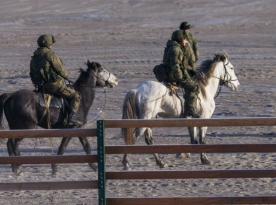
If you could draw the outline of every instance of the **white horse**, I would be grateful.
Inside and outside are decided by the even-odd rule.
[[[161,83],[153,81],[146,81],[142,83],[135,89],[129,90],[125,97],[123,108],[123,119],[152,119],[158,117],[169,118],[169,117],[173,118],[182,117],[183,111],[182,100],[176,95],[171,93],[167,87]],[[224,54],[216,54],[213,60],[206,60],[201,64],[200,69],[201,77],[196,78],[200,87],[196,105],[196,108],[201,118],[210,118],[214,112],[215,108],[215,98],[220,87],[220,85],[224,85],[233,90],[237,90],[240,85],[233,66],[229,60],[228,56]],[[151,128],[123,128],[122,133],[126,144],[135,144],[136,139],[140,136],[144,135],[146,143],[149,145],[153,144],[152,133]],[[207,127],[190,127],[189,130],[192,144],[205,144],[205,138]],[[154,154],[156,162],[160,167],[166,167],[167,165],[160,158],[158,154]],[[202,164],[211,164],[205,153],[201,153],[201,160]],[[124,169],[129,169],[129,164],[127,154],[125,154],[123,160]]]

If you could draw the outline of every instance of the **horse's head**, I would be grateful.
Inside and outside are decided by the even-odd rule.
[[[89,71],[91,72],[92,71],[96,81],[96,86],[99,87],[114,87],[118,85],[118,80],[116,76],[102,67],[99,63],[95,62],[91,62],[88,60],[86,64],[87,64],[88,70]]]
[[[223,85],[224,85],[232,89],[233,90],[238,90],[240,84],[238,79],[235,73],[234,67],[230,61],[228,55],[226,54],[216,54],[213,61],[216,62],[221,63],[220,69],[218,71],[218,77],[220,80],[220,84]]]

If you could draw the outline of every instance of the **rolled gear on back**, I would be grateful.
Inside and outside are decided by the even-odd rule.
[[[30,66],[30,73],[31,79],[33,83],[38,90],[47,94],[50,94],[66,98],[70,102],[69,123],[69,127],[81,127],[81,122],[76,120],[78,118],[74,117],[78,110],[80,103],[80,97],[78,93],[72,88],[66,85],[65,80],[68,80],[68,74],[64,67],[62,60],[51,50],[51,46],[55,43],[55,38],[51,35],[43,35],[38,38],[37,42],[39,47],[34,53],[31,59]]]
[[[153,72],[155,75],[156,79],[160,82],[166,83],[169,82],[169,77],[168,70],[164,64],[163,63],[158,65],[157,65],[153,68]]]

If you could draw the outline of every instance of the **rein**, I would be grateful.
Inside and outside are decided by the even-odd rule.
[[[93,72],[92,75],[96,78],[105,82],[106,85],[109,80],[111,76],[111,74],[112,73],[108,72],[108,76],[106,80],[102,77],[99,77],[99,76],[94,73],[96,72]],[[98,71],[97,73],[99,73]]]
[[[104,86],[104,102],[99,110],[99,107],[98,109],[99,111],[98,112],[94,118],[88,121],[86,121],[86,122],[82,127],[84,128],[88,126],[89,124],[93,123],[100,118],[101,115],[105,109],[107,101],[107,96],[106,89]],[[91,74],[92,76],[105,82],[106,85],[109,80],[111,76],[111,75],[110,71],[108,77],[106,80],[104,78],[100,77],[96,74],[94,73],[96,72],[92,72]],[[86,85],[80,85],[80,87],[90,87],[92,86]]]
[[[104,102],[100,109],[97,110],[99,110],[95,117],[92,119],[88,121],[84,124],[83,128],[86,128],[89,124],[93,123],[101,117],[101,115],[105,109],[107,101],[107,97],[106,88],[104,88]]]
[[[217,98],[221,92],[222,88],[223,85],[230,82],[239,80],[237,79],[231,79],[231,76],[230,79],[227,79],[227,76],[230,76],[228,72],[227,73],[227,69],[226,66],[230,63],[228,62],[229,63],[224,64],[226,63],[223,63],[224,71],[225,71],[223,79],[220,78],[216,76],[210,76],[212,77],[220,80],[219,86],[217,90],[216,94],[214,98]]]

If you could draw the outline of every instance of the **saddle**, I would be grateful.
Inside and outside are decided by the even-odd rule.
[[[67,101],[64,99],[60,97],[57,97],[52,95],[46,94],[39,92],[37,93],[38,97],[38,101],[41,107],[43,107],[47,109],[55,108],[58,109],[64,109],[65,107],[65,102],[67,105]]]
[[[169,92],[169,95],[173,96],[174,95],[180,100],[181,104],[181,114],[182,112],[181,116],[183,116],[184,112],[184,102],[185,102],[184,98],[183,98],[180,96],[178,91],[181,90],[181,87],[180,87],[173,83],[163,83],[163,85],[164,85],[168,88]]]
[[[47,128],[51,128],[50,118],[51,112],[51,110],[60,110],[60,111],[63,115],[67,115],[67,111],[69,108],[69,102],[65,99],[61,97],[54,96],[52,95],[39,92],[36,92],[36,93],[38,97],[38,102],[41,108],[44,108],[44,111],[40,119],[40,122],[44,122],[42,121],[46,120],[46,126]],[[65,117],[66,118],[69,116]]]
[[[181,88],[172,83],[164,83],[165,86],[169,89],[170,93],[170,95],[173,95],[174,94],[178,96],[178,93],[177,93],[179,90]]]

